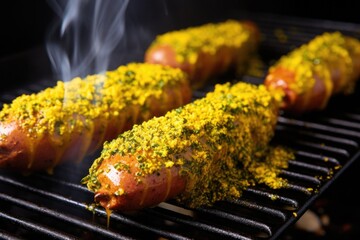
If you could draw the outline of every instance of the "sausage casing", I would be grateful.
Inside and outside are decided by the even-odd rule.
[[[349,94],[353,92],[355,84],[360,75],[360,42],[355,38],[343,35],[339,32],[327,32],[317,36],[309,42],[297,48],[288,54],[279,59],[277,63],[270,67],[268,74],[265,79],[264,84],[270,89],[276,89],[283,92],[283,108],[292,113],[300,114],[309,111],[324,109],[327,105],[329,100],[333,95],[342,93]]]
[[[158,36],[150,45],[145,54],[145,62],[161,64],[179,68],[187,73],[192,87],[196,89],[202,87],[206,81],[213,77],[233,69],[240,73],[244,71],[246,64],[251,56],[256,50],[258,46],[260,38],[260,33],[256,24],[252,22],[248,21],[226,20],[228,21],[213,24],[211,23],[196,27],[192,27],[176,31],[172,31]]]
[[[110,142],[105,143],[100,157],[95,160],[89,171],[82,181],[95,194],[95,201],[108,210],[133,211],[152,206],[171,198],[175,198],[192,207],[211,204],[215,201],[239,196],[241,189],[251,184],[245,176],[249,167],[264,154],[273,135],[277,119],[279,101],[278,103],[263,85],[257,86],[241,82],[232,86],[228,83],[221,85],[216,85],[214,92],[209,93],[204,97],[172,111],[163,116],[154,118],[135,126]],[[262,171],[260,175],[267,176],[267,169],[256,166],[254,172]]]
[[[45,170],[51,172],[55,166],[61,163],[71,161],[80,161],[86,156],[96,151],[102,146],[103,142],[114,138],[120,133],[131,128],[135,123],[139,123],[152,117],[165,114],[169,110],[183,105],[191,101],[191,90],[186,76],[181,70],[163,66],[143,63],[130,63],[115,70],[107,72],[103,75],[90,75],[83,79],[75,78],[68,82],[58,81],[56,86],[45,89],[38,93],[19,96],[9,104],[5,104],[0,114],[0,167],[9,168],[26,172]]]

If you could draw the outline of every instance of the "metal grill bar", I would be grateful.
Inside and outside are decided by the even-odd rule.
[[[281,133],[282,138],[286,138],[287,136],[291,136],[294,138],[299,137],[299,138],[308,140],[316,142],[320,142],[326,144],[340,146],[340,148],[343,148],[348,150],[349,151],[353,152],[359,147],[357,142],[346,138],[331,136],[331,135],[314,132],[301,130],[299,129],[295,129],[285,128],[284,126],[278,125],[276,128],[279,133],[278,132],[279,136]]]
[[[93,232],[97,234],[102,234],[103,237],[108,237],[112,239],[120,239],[124,238],[120,235],[110,231],[110,229],[106,229],[106,224],[101,225],[97,225],[89,219],[89,214],[91,215],[89,209],[89,205],[81,201],[86,199],[90,202],[89,197],[77,201],[63,195],[40,189],[40,187],[46,187],[47,185],[40,184],[39,188],[31,187],[32,183],[28,184],[6,177],[0,176],[0,182],[6,183],[10,184],[18,190],[16,191],[21,191],[21,196],[28,191],[36,194],[36,198],[40,200],[44,198],[56,205],[58,203],[58,207],[54,206],[56,210],[46,209],[41,209],[30,202],[22,202],[21,198],[16,199],[14,198],[13,204],[19,204],[21,207],[41,213],[43,216],[48,215],[55,217],[59,220],[65,221],[71,224]],[[135,228],[139,228],[139,230],[147,230],[163,236],[173,237],[177,235],[167,233],[141,224],[141,223],[123,215],[119,215],[113,214],[112,217],[113,221],[117,221]],[[47,183],[54,182],[58,187],[64,184],[68,187],[73,187],[72,192],[77,192],[73,196],[78,196],[83,191],[90,196],[91,193],[82,185],[65,182],[58,179],[52,179],[48,176],[42,176],[40,180],[47,179]],[[64,204],[69,206],[77,211],[81,210],[87,216],[81,221],[77,220],[76,216],[58,214]],[[95,213],[106,218],[106,212],[102,210],[96,209]],[[5,198],[5,196],[0,195],[0,199]],[[82,222],[85,218],[87,222]]]
[[[33,223],[28,220],[29,219],[23,220],[18,217],[14,217],[10,215],[0,212],[0,218],[22,227],[32,232],[32,234],[37,233],[41,234],[52,239],[72,239],[67,235],[63,234],[56,231],[52,231],[48,226],[43,226],[38,223]],[[12,236],[9,234],[0,235],[0,237],[4,237],[4,239],[11,239]]]
[[[337,98],[330,107],[319,114],[315,113],[300,117],[290,116],[283,113],[279,116],[273,144],[283,144],[296,150],[296,159],[289,161],[289,168],[282,171],[281,176],[287,179],[289,183],[285,189],[273,189],[260,185],[244,190],[241,199],[219,202],[210,208],[188,209],[176,202],[169,201],[153,208],[145,209],[136,213],[113,213],[109,219],[107,213],[102,209],[92,209],[93,195],[80,182],[81,178],[86,175],[93,157],[87,159],[79,165],[65,164],[56,168],[53,175],[35,174],[28,176],[19,175],[0,170],[0,238],[13,239],[18,237],[29,238],[71,239],[78,238],[123,239],[136,239],[140,238],[155,239],[163,238],[170,239],[276,239],[303,214],[314,200],[332,184],[360,155],[360,110],[346,104],[341,109],[335,106],[347,101],[354,102],[354,99]],[[329,22],[291,18],[284,19],[272,16],[242,15],[243,18],[252,19],[259,24],[266,40],[260,48],[265,60],[276,59],[281,55],[324,31],[340,29],[349,34],[359,35],[358,25]],[[20,88],[1,94],[0,98],[1,104],[9,102],[22,93],[37,92],[56,83],[42,80],[36,83],[25,84]],[[257,84],[262,84],[262,77],[246,75],[243,80]],[[211,91],[213,86],[209,85],[201,91],[195,91],[194,98],[203,97],[207,91]],[[274,37],[277,31],[283,31],[287,37],[286,42],[280,43],[278,38]],[[350,98],[358,99],[359,93]]]
[[[358,141],[360,140],[360,136],[357,132],[345,129],[345,128],[334,127],[323,124],[311,122],[303,121],[295,119],[288,119],[284,117],[280,116],[278,119],[279,123],[284,125],[293,127],[297,128],[301,130],[303,129],[311,131],[315,131],[321,133],[331,133],[333,136],[337,137],[341,137]]]
[[[43,217],[48,216],[53,217],[51,218],[56,218],[56,221],[61,221],[71,226],[75,226],[79,228],[85,229],[94,233],[92,234],[100,234],[103,236],[113,239],[123,239],[123,237],[119,238],[119,234],[114,233],[110,231],[102,226],[97,226],[93,223],[89,223],[85,222],[81,219],[78,219],[69,215],[63,214],[58,209],[54,210],[48,208],[42,207],[29,201],[23,201],[22,199],[9,196],[8,195],[0,194],[0,199],[4,201],[9,202],[13,205],[16,205],[24,209],[27,209]],[[29,219],[25,219],[27,220],[19,221],[23,226],[27,227],[31,227],[31,229],[36,229],[40,233],[44,233],[47,235],[51,235],[52,239],[54,237],[61,239],[71,239],[70,235],[65,235],[60,233],[56,231],[51,231],[51,226],[43,226],[37,227],[40,225],[35,223],[29,225]]]

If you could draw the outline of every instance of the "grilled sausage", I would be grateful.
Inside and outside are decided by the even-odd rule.
[[[260,33],[256,24],[249,21],[245,21],[227,20],[227,21],[214,24],[209,24],[166,33],[156,37],[147,50],[145,54],[145,62],[161,64],[180,68],[188,74],[191,85],[194,89],[202,87],[207,80],[232,69],[236,69],[238,73],[243,72],[250,57],[256,50],[260,39]]]
[[[183,105],[191,101],[191,91],[188,80],[181,70],[163,66],[141,63],[129,63],[113,71],[109,71],[102,75],[90,75],[83,79],[76,78],[68,82],[59,81],[56,86],[44,90],[35,94],[18,96],[11,104],[5,104],[0,114],[0,167],[27,172],[46,170],[51,173],[55,166],[61,163],[71,161],[80,161],[86,156],[93,153],[101,147],[104,141],[115,138],[118,134],[130,129],[135,123],[139,123],[152,117],[165,114],[169,110]]]
[[[265,79],[264,83],[269,89],[274,90],[274,89],[282,91],[283,97],[283,103],[282,107],[289,112],[300,114],[309,111],[314,111],[323,109],[326,107],[331,96],[342,93],[349,94],[353,92],[356,81],[360,75],[360,43],[357,39],[344,35],[339,32],[325,33],[316,37],[308,43],[303,45],[284,56],[276,63],[270,67],[268,74]]]
[[[83,178],[82,182],[93,192],[95,201],[108,210],[133,211],[156,205],[170,198],[174,198],[191,207],[210,205],[215,201],[239,196],[241,189],[252,183],[246,176],[250,167],[255,163],[254,172],[261,172],[261,176],[274,176],[259,166],[256,159],[265,154],[268,144],[273,135],[278,113],[278,104],[264,86],[257,86],[245,83],[238,83],[232,86],[228,83],[221,85],[216,85],[214,92],[208,93],[206,97],[195,101],[175,110],[169,112],[161,117],[157,117],[136,126],[120,135],[112,141],[105,143],[100,157],[96,159],[89,170],[89,174]],[[276,179],[273,183],[279,183]]]

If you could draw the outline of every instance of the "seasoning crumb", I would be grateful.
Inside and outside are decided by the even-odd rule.
[[[250,31],[240,22],[232,19],[219,23],[210,23],[195,27],[190,27],[185,29],[167,32],[167,33],[157,36],[153,43],[151,44],[152,46],[160,44],[170,45],[176,54],[176,60],[180,63],[187,62],[193,65],[197,60],[200,53],[205,53],[213,55],[221,48],[225,46],[226,47],[237,49],[248,41],[251,36]]]
[[[289,149],[279,146],[270,146],[269,143],[273,136],[278,115],[279,103],[265,87],[240,82],[232,85],[228,83],[216,85],[214,91],[207,94],[204,98],[196,100],[161,117],[157,117],[138,125],[111,141],[105,143],[100,157],[95,160],[89,171],[89,175],[86,179],[88,188],[94,192],[101,188],[100,176],[105,173],[98,171],[103,161],[109,159],[115,159],[115,156],[133,156],[140,170],[133,177],[142,182],[146,177],[163,169],[175,166],[180,167],[180,174],[187,177],[187,186],[184,192],[177,196],[176,199],[186,205],[193,208],[198,206],[211,205],[216,201],[237,198],[241,196],[244,189],[258,184],[262,184],[275,189],[287,186],[287,181],[278,176],[282,168],[287,168],[289,160],[294,159],[293,152]],[[118,170],[127,171],[119,165]]]
[[[357,39],[345,37],[342,33],[336,31],[334,32],[326,32],[313,38],[311,41],[296,48],[288,54],[283,56],[274,64],[269,68],[269,73],[279,68],[287,69],[295,74],[295,79],[289,83],[289,88],[299,96],[305,95],[307,93],[312,91],[317,78],[324,86],[324,96],[319,107],[324,109],[333,93],[340,93],[349,94],[354,91],[355,86],[358,75],[354,67],[356,63],[352,61],[352,55],[360,55],[360,43]],[[333,66],[336,66],[338,76],[334,77]],[[282,38],[282,31],[277,30],[277,34]],[[333,78],[339,78],[334,81]]]
[[[93,128],[94,123],[94,119],[98,119],[99,122],[126,114],[128,110],[129,106],[146,106],[149,97],[160,98],[165,86],[171,86],[178,85],[187,81],[186,75],[181,70],[159,65],[143,63],[131,63],[121,66],[112,71],[108,71],[103,74],[90,75],[82,79],[77,77],[67,82],[58,81],[56,86],[45,89],[38,93],[21,95],[15,99],[9,104],[4,104],[3,108],[0,113],[0,121],[9,121],[16,120],[25,131],[33,138],[46,134],[57,136],[65,136],[63,142],[57,142],[60,146],[72,132],[77,132],[82,133]],[[147,109],[143,107],[141,112],[142,118],[146,119],[148,114]],[[0,136],[2,140],[6,136]]]

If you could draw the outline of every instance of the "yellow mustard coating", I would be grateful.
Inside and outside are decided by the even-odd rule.
[[[196,100],[184,106],[169,112],[164,116],[153,118],[139,125],[135,125],[132,129],[122,134],[116,139],[105,143],[100,157],[95,160],[83,182],[94,192],[102,186],[97,177],[104,173],[99,169],[103,160],[115,155],[127,156],[135,155],[140,171],[132,174],[141,182],[143,176],[154,173],[163,168],[167,168],[176,165],[181,167],[180,174],[186,175],[188,180],[185,192],[178,196],[177,200],[191,207],[210,205],[216,201],[240,196],[242,190],[257,183],[265,184],[273,188],[279,188],[286,185],[286,181],[278,176],[281,168],[286,168],[288,160],[293,158],[292,152],[280,147],[270,148],[269,143],[274,133],[274,127],[277,121],[279,102],[274,100],[273,96],[262,85],[258,86],[240,82],[233,85],[229,83],[216,85],[214,92],[208,93],[205,98]],[[122,163],[115,167],[120,171],[128,171],[130,167]],[[127,194],[123,190],[121,194]]]
[[[158,36],[151,45],[156,45],[161,44],[170,45],[174,50],[176,54],[176,60],[180,63],[187,62],[191,64],[196,63],[199,55],[199,53],[206,53],[212,55],[216,54],[219,48],[225,46],[238,49],[246,42],[250,41],[251,33],[249,29],[245,27],[242,22],[230,19],[224,22],[216,23],[210,23],[195,27],[191,27],[180,30],[168,32]]]
[[[342,73],[342,81],[343,85],[339,91],[340,92],[349,93],[353,91],[356,79],[352,78],[354,69],[351,55],[360,53],[360,42],[345,36],[339,32],[326,32],[316,37],[308,43],[303,45],[284,56],[280,58],[276,64],[270,68],[270,71],[276,67],[281,66],[294,71],[296,75],[295,80],[290,86],[290,88],[299,94],[305,93],[314,86],[315,82],[314,76],[317,76],[325,83],[328,99],[333,92],[334,85],[331,78],[332,76],[332,71],[336,66]]]
[[[31,136],[35,137],[42,134],[59,135],[69,134],[74,131],[82,132],[85,128],[92,128],[94,123],[93,119],[107,119],[118,116],[121,117],[126,114],[123,110],[127,107],[136,106],[140,106],[143,115],[147,114],[146,101],[151,97],[159,98],[163,92],[165,87],[176,85],[176,86],[187,81],[185,74],[180,70],[158,65],[134,62],[119,67],[112,71],[108,71],[103,74],[90,75],[82,79],[78,77],[66,82],[58,81],[56,86],[47,88],[40,92],[32,94],[19,96],[9,104],[5,104],[0,113],[0,120],[5,122],[8,121],[17,121],[24,130]]]

